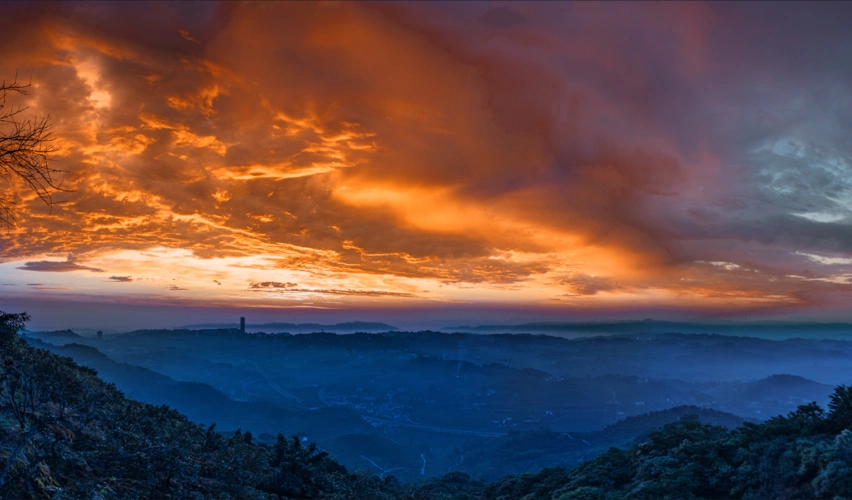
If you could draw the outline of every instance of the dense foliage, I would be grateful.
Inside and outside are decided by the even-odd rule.
[[[777,416],[762,424],[746,423],[733,431],[717,426],[702,424],[696,417],[686,416],[652,433],[647,441],[625,450],[614,448],[570,471],[558,468],[545,469],[538,473],[507,477],[488,486],[483,493],[488,498],[560,499],[635,498],[683,499],[698,498],[852,498],[852,387],[839,386],[832,396],[827,414],[815,404],[804,405],[787,416]]]
[[[100,380],[94,370],[79,366],[69,359],[27,346],[16,334],[28,317],[24,315],[0,315],[0,362],[3,368],[0,383],[0,489],[4,498],[310,498],[316,497],[373,499],[401,496],[394,478],[382,481],[374,477],[351,473],[313,445],[304,445],[299,438],[288,439],[281,435],[272,446],[257,442],[250,433],[237,432],[227,438],[213,429],[194,424],[181,414],[164,406],[155,406],[126,399],[115,387]]]
[[[831,397],[827,412],[814,403],[761,424],[746,423],[734,429],[703,423],[693,414],[662,427],[627,449],[614,448],[573,468],[547,468],[535,473],[507,476],[488,485],[459,471],[405,486],[392,477],[383,478],[351,472],[313,445],[279,435],[273,444],[263,444],[246,431],[227,436],[192,422],[175,410],[129,400],[111,384],[101,381],[94,370],[78,366],[73,361],[27,345],[16,335],[28,318],[25,314],[0,314],[0,494],[5,498],[400,498],[410,499],[489,498],[499,499],[714,498],[852,498],[852,387],[839,386]]]

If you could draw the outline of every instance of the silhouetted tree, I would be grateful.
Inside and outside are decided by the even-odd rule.
[[[841,430],[852,428],[852,386],[841,385],[836,387],[834,393],[830,396],[828,420],[830,431],[839,433]]]
[[[40,118],[36,117],[24,119],[23,114],[29,107],[18,105],[9,105],[6,98],[11,94],[28,95],[31,83],[18,82],[17,74],[12,82],[0,82],[0,175],[6,182],[8,186],[6,193],[0,195],[0,225],[13,226],[15,221],[11,207],[17,203],[21,189],[28,189],[34,193],[51,208],[54,202],[51,195],[52,191],[65,191],[54,179],[54,175],[60,171],[50,167],[48,163],[48,155],[55,150],[52,143],[54,139],[49,115]]]
[[[25,324],[31,319],[27,313],[7,313],[0,311],[0,343],[4,343],[7,340],[17,338],[17,333],[25,327]]]

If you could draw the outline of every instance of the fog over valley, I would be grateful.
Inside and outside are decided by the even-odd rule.
[[[263,441],[283,429],[317,443],[349,468],[380,474],[391,469],[396,477],[410,480],[457,471],[487,480],[553,466],[573,467],[613,446],[630,444],[664,423],[695,413],[705,422],[734,427],[742,423],[763,421],[814,401],[824,407],[835,385],[852,384],[852,341],[814,337],[822,329],[837,336],[852,330],[850,324],[812,325],[771,325],[793,338],[772,338],[666,331],[674,326],[687,330],[713,330],[709,325],[648,322],[545,325],[563,331],[597,329],[598,336],[571,338],[529,333],[405,332],[381,323],[347,323],[336,325],[246,324],[246,334],[234,325],[198,325],[176,330],[144,330],[96,336],[66,331],[26,332],[27,342],[92,368],[130,397],[157,405],[168,405],[207,425],[215,422],[219,431],[250,431]],[[473,331],[499,331],[499,327],[469,327]],[[359,327],[386,331],[350,333]],[[263,326],[276,332],[254,332]],[[757,325],[758,334],[769,327]]]

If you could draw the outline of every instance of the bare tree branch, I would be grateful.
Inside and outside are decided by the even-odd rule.
[[[23,180],[23,185],[34,193],[52,210],[54,203],[51,193],[57,191],[68,192],[53,177],[62,171],[49,167],[48,157],[55,149],[52,143],[54,139],[49,116],[23,119],[22,115],[29,107],[7,105],[7,98],[10,94],[29,95],[29,90],[32,84],[19,82],[16,74],[14,80],[8,84],[4,79],[0,87],[0,178],[4,179],[10,188],[11,197],[0,195],[0,224],[7,227],[16,225],[12,207],[19,201],[15,182]]]

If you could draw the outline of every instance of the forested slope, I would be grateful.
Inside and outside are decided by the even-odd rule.
[[[734,429],[701,423],[696,415],[686,415],[650,434],[646,440],[624,449],[615,448],[572,469],[548,468],[536,473],[508,476],[488,484],[458,472],[404,486],[391,477],[383,479],[351,472],[314,446],[280,435],[272,446],[260,443],[249,433],[238,432],[228,437],[192,422],[177,411],[127,399],[116,387],[99,379],[95,371],[75,364],[72,360],[29,346],[16,335],[27,315],[0,314],[0,494],[4,498],[365,498],[443,499],[448,498],[553,499],[648,498],[852,498],[852,387],[838,386],[831,397],[827,412],[815,404],[804,405],[788,415],[776,417],[762,424],[745,423]]]
[[[0,319],[0,466],[0,492],[7,498],[303,498],[315,497],[376,499],[401,496],[393,478],[382,482],[378,478],[351,473],[312,445],[304,445],[296,438],[287,439],[281,434],[273,447],[258,442],[249,433],[238,432],[228,439],[211,428],[205,428],[190,421],[183,415],[165,406],[156,406],[129,400],[112,385],[100,380],[94,370],[79,366],[69,359],[27,345],[15,334],[26,319],[25,315],[1,314]]]
[[[839,386],[832,395],[828,413],[815,404],[804,405],[788,415],[775,417],[762,424],[745,423],[734,430],[701,423],[695,415],[688,415],[653,432],[648,440],[625,449],[615,448],[570,470],[562,468],[547,468],[537,473],[508,476],[486,486],[458,473],[424,482],[419,487],[422,495],[446,494],[454,498],[523,499],[527,500],[632,499],[673,499],[708,498],[786,499],[811,498],[841,499],[852,498],[852,387]]]

